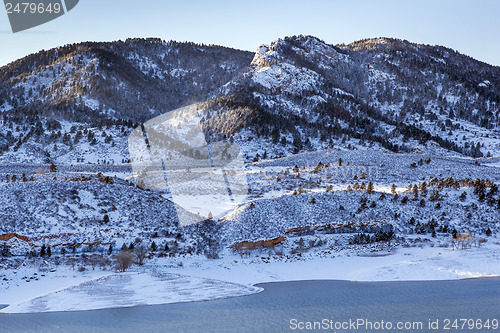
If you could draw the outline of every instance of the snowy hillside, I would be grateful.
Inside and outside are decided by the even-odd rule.
[[[258,242],[253,247],[271,246],[291,255],[308,250],[308,246],[321,248],[393,241],[402,246],[417,239],[431,242],[463,234],[472,234],[476,243],[499,231],[500,198],[498,193],[500,144],[500,69],[441,46],[422,45],[389,38],[366,39],[347,45],[330,45],[314,37],[302,35],[281,39],[259,47],[255,54],[223,47],[162,41],[157,39],[134,39],[105,43],[79,43],[33,54],[0,68],[0,229],[9,247],[17,254],[36,251],[44,244],[82,249],[89,244],[112,245],[153,243],[170,255],[199,253],[213,258],[244,241]],[[193,141],[236,148],[232,154],[244,166],[232,174],[244,190],[236,201],[222,203],[228,182],[219,181],[220,191],[213,191],[211,174],[199,179],[185,176],[200,163],[218,163],[211,151],[187,145]],[[148,150],[153,157],[173,142],[183,143],[178,153],[160,161],[156,176],[175,180],[177,188],[164,186],[156,189],[141,184],[137,164]],[[158,124],[153,120],[188,104],[195,110],[196,121],[174,118]],[[135,139],[143,144],[134,161],[129,144]],[[200,223],[180,228],[180,218]],[[143,138],[152,131],[161,132],[147,140]],[[182,209],[180,203],[197,210],[189,212]],[[192,137],[194,127],[199,138]]]
[[[245,127],[250,127],[258,138],[254,145],[263,150],[270,138],[277,148],[268,153],[287,155],[292,152],[338,147],[345,149],[372,149],[405,152],[457,153],[474,157],[500,155],[499,109],[500,69],[480,62],[443,47],[414,44],[406,41],[384,38],[360,41],[347,45],[329,45],[311,36],[293,36],[260,46],[251,64],[252,68],[246,75],[247,79],[234,89],[234,94],[228,93],[215,102],[220,106],[245,104],[256,111],[245,119]],[[231,132],[221,126],[217,128],[224,133]],[[248,138],[241,134],[241,142]],[[218,124],[217,118],[212,123]]]
[[[480,62],[445,47],[424,45],[386,38],[362,40],[348,45],[329,45],[314,37],[301,35],[282,39],[260,46],[255,54],[226,48],[148,39],[131,39],[124,42],[74,44],[28,56],[0,69],[0,110],[1,114],[0,150],[5,152],[0,160],[14,162],[103,162],[120,163],[129,159],[126,144],[127,135],[142,122],[187,104],[198,103],[206,110],[203,124],[206,134],[216,138],[234,138],[241,146],[249,161],[258,155],[282,156],[303,151],[331,148],[340,149],[371,149],[407,153],[416,152],[483,157],[500,155],[499,109],[500,69]]]

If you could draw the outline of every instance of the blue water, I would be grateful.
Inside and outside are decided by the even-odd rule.
[[[402,282],[356,282],[319,280],[260,284],[266,291],[252,295],[212,301],[160,305],[90,311],[29,314],[0,314],[0,332],[190,332],[370,332],[387,332],[387,330],[364,329],[360,327],[356,330],[343,329],[334,330],[293,330],[292,318],[302,323],[326,320],[334,322],[346,322],[350,320],[364,319],[372,322],[389,321],[394,325],[398,322],[423,322],[423,329],[407,330],[390,330],[393,332],[500,332],[500,330],[457,329],[443,330],[444,319],[500,319],[500,278],[450,281]],[[429,319],[439,320],[440,330],[427,329]]]

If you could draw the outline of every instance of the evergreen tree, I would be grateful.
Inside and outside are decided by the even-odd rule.
[[[427,185],[425,181],[424,181],[421,183],[420,184],[419,188],[423,196],[424,195],[425,195],[427,191]]]
[[[1,251],[1,255],[4,257],[9,257],[11,255],[10,250],[6,243],[4,243]]]
[[[440,191],[436,190],[430,195],[429,199],[432,201],[438,200],[439,198],[439,192]]]
[[[412,190],[413,195],[414,199],[418,198],[418,189],[417,185],[413,185]]]
[[[322,169],[324,166],[320,160],[316,166],[313,172],[316,173],[317,173],[322,170]]]
[[[366,190],[368,194],[372,194],[374,191],[373,183],[370,181],[367,186]]]
[[[152,251],[156,251],[157,249],[157,245],[154,240],[151,245],[151,247]]]

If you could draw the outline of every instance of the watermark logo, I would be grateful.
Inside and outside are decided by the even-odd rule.
[[[35,27],[50,21],[59,17],[70,11],[78,4],[79,0],[30,0],[4,0],[5,7],[13,33],[19,32],[25,30]]]
[[[129,137],[129,149],[132,167],[136,185],[144,189],[165,191],[166,195],[175,205],[180,225],[184,226],[208,219],[220,217],[246,199],[248,187],[243,158],[239,146],[233,143],[224,141],[212,142],[207,141],[203,128],[203,110],[199,110],[196,105],[192,105],[166,113],[147,122],[134,130]]]

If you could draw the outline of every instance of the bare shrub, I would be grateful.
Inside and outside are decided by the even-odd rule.
[[[92,267],[92,270],[95,270],[95,267],[98,266],[101,261],[103,257],[102,255],[94,254],[89,257],[89,260]]]
[[[131,266],[134,261],[134,255],[131,251],[125,250],[127,251],[122,251],[115,256],[115,264],[116,270],[123,272],[124,272]]]
[[[146,257],[148,253],[148,250],[142,245],[139,246],[134,249],[136,250],[134,250],[137,262],[139,265],[143,265],[144,260]]]

